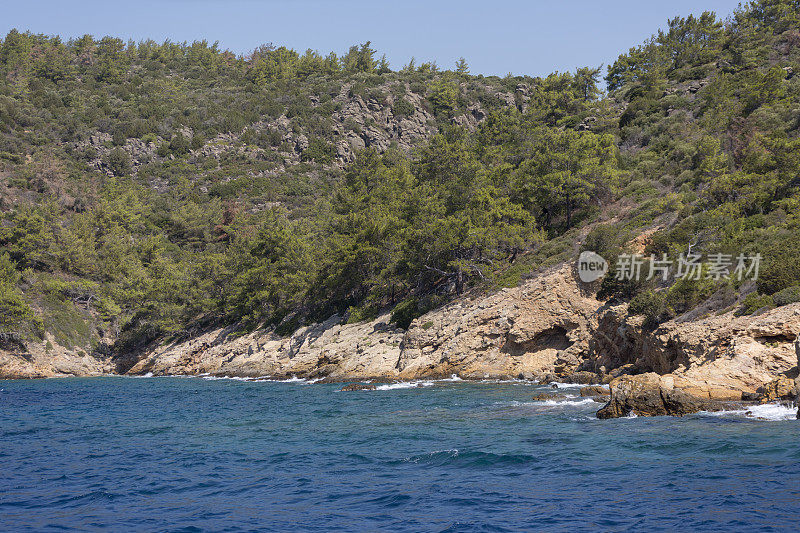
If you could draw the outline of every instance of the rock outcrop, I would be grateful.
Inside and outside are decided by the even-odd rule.
[[[797,364],[793,342],[800,330],[800,304],[793,304],[750,317],[737,317],[731,312],[690,321],[673,320],[664,324],[654,331],[648,331],[641,327],[641,317],[626,317],[623,308],[611,308],[599,319],[600,329],[592,340],[592,359],[585,364],[593,367],[624,368],[627,374],[654,372],[661,375],[674,374],[690,385],[692,395],[720,400],[740,400],[743,392],[755,394],[759,388],[793,371]]]
[[[610,396],[610,390],[602,386],[589,386],[581,388],[580,393],[580,397],[589,397]]]
[[[280,337],[270,332],[259,331],[241,336],[231,329],[214,330],[188,341],[159,347],[152,350],[125,372],[129,374],[182,375],[210,374],[249,377],[263,376],[325,378],[341,380],[382,377],[387,378],[398,377],[396,365],[404,332],[389,324],[389,314],[370,322],[344,325],[338,315],[323,323],[300,329],[290,337]]]
[[[691,320],[678,318],[650,331],[643,327],[641,317],[629,316],[625,305],[613,306],[598,300],[589,288],[578,280],[570,264],[548,270],[516,287],[487,296],[469,295],[416,319],[407,331],[394,327],[388,314],[369,322],[347,324],[339,316],[298,330],[287,338],[262,330],[243,335],[232,328],[211,330],[185,341],[155,346],[129,359],[87,354],[81,351],[30,346],[23,349],[0,349],[0,377],[12,378],[102,374],[114,372],[136,375],[213,375],[284,378],[299,377],[340,381],[365,380],[401,380],[448,377],[455,374],[465,379],[521,377],[545,383],[558,380],[591,385],[611,382],[609,402],[598,415],[603,417],[626,416],[632,413],[645,416],[685,414],[715,407],[720,402],[788,400],[798,393],[797,367],[800,356],[800,304],[792,304],[749,317],[735,317],[732,311]]]
[[[507,289],[488,297],[466,298],[427,314],[414,321],[408,331],[394,328],[387,314],[367,323],[343,324],[338,316],[318,325],[302,328],[286,339],[261,331],[236,337],[233,330],[214,330],[185,342],[153,348],[132,365],[122,369],[125,373],[162,375],[191,374],[324,378],[334,380],[379,378],[402,379],[460,376],[464,378],[535,377],[558,370],[567,371],[576,368],[586,354],[592,332],[596,327],[596,311],[602,304],[579,287],[569,266],[562,266],[513,289]],[[589,384],[597,377],[586,372]]]
[[[108,353],[98,350],[91,353],[89,347],[66,347],[59,344],[49,333],[42,342],[19,343],[14,346],[4,343],[0,347],[0,379],[29,379],[72,376],[95,376],[112,373],[114,368]]]
[[[558,370],[567,371],[576,369],[589,349],[589,340],[596,325],[597,310],[602,304],[590,294],[586,294],[575,279],[571,266],[564,265],[526,282],[518,288],[506,289],[486,298],[458,301],[415,320],[405,336],[398,365],[401,377],[449,375],[455,373],[466,378],[477,378],[514,376],[533,377]]]
[[[674,375],[661,376],[655,373],[647,373],[633,376],[624,376],[617,378],[610,383],[610,401],[596,415],[601,419],[625,417],[630,415],[643,416],[662,416],[666,415],[681,416],[705,410],[722,409],[722,404],[709,398],[695,395],[696,389],[694,384]]]
[[[344,386],[339,390],[342,392],[367,391],[376,390],[377,387],[373,384],[356,383],[352,383]]]
[[[799,333],[795,341],[795,350],[797,361],[797,365],[798,375],[795,379],[795,404],[798,408],[797,418],[800,419],[800,335]]]

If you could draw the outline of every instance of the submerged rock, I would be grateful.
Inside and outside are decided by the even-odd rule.
[[[567,398],[567,396],[563,394],[540,393],[532,395],[532,401],[547,401],[562,400]]]
[[[356,391],[371,390],[376,390],[376,386],[373,384],[356,383],[352,383],[344,386],[339,390],[346,392]]]

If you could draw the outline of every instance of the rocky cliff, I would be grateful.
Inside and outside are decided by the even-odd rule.
[[[60,348],[46,351],[33,347],[25,353],[11,350],[0,351],[0,376],[16,378],[110,373],[167,375],[202,374],[251,377],[257,376],[321,378],[332,380],[434,378],[456,374],[465,379],[514,377],[563,380],[588,371],[611,383],[611,400],[600,416],[680,414],[716,406],[718,401],[789,399],[795,394],[792,380],[797,377],[800,324],[800,304],[789,305],[750,317],[735,317],[732,311],[689,321],[671,320],[652,332],[642,327],[641,317],[629,317],[625,306],[612,306],[597,299],[593,290],[575,278],[572,266],[564,264],[525,282],[521,286],[486,296],[468,296],[416,319],[406,332],[391,325],[388,314],[369,322],[346,324],[336,316],[323,323],[302,328],[286,338],[264,330],[242,335],[232,328],[210,330],[187,341],[151,347],[141,353],[121,358],[98,358]]]

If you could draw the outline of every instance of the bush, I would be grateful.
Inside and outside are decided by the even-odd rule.
[[[758,290],[765,294],[774,294],[788,288],[795,286],[800,278],[800,256],[796,253],[800,243],[798,238],[787,240],[779,239],[762,253],[763,258],[758,281]]]
[[[129,174],[131,170],[131,160],[129,154],[119,147],[110,152],[106,159],[106,164],[115,176],[123,176]]]
[[[676,314],[681,314],[686,312],[708,299],[716,291],[716,284],[713,280],[706,278],[704,273],[702,278],[698,280],[683,278],[678,279],[668,290],[665,299],[665,308],[668,312],[672,311]]]
[[[440,78],[431,84],[429,91],[428,98],[432,105],[436,114],[449,114],[456,108],[459,94],[459,89],[456,84],[446,79]]]
[[[392,110],[393,114],[399,118],[402,118],[413,115],[415,109],[414,105],[404,98],[399,98],[395,103]]]
[[[655,329],[661,321],[664,313],[664,294],[648,290],[637,294],[631,301],[629,307],[629,314],[634,315],[640,315],[645,317],[644,327],[650,329]]]
[[[336,151],[333,145],[319,138],[312,138],[309,142],[309,146],[304,150],[301,156],[301,161],[314,161],[319,164],[330,164],[336,154]]]
[[[391,321],[395,323],[399,328],[408,329],[413,320],[422,314],[419,309],[419,303],[416,298],[410,298],[397,305],[392,312],[391,317]]]
[[[184,155],[188,153],[190,148],[190,143],[182,133],[178,131],[172,138],[170,142],[169,147],[170,151],[177,156]]]
[[[793,303],[800,302],[800,285],[796,285],[775,293],[772,297],[775,306],[784,306]]]
[[[624,244],[629,240],[627,232],[621,231],[619,227],[611,224],[599,224],[592,229],[587,235],[581,248],[581,251],[591,251],[598,254],[607,260],[610,264],[622,253]]]
[[[744,316],[751,315],[761,309],[774,307],[774,302],[772,297],[768,295],[765,295],[755,292],[748,295],[742,303],[742,306],[734,313],[738,316]]]

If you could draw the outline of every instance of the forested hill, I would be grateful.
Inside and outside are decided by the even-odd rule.
[[[678,254],[691,245],[699,253],[761,253],[764,259],[758,284],[727,280],[603,282],[602,297],[631,301],[631,312],[644,314],[651,325],[699,308],[705,312],[738,306],[743,314],[800,299],[800,154],[800,1],[759,0],[722,22],[710,13],[671,20],[666,28],[607,67],[607,94],[598,67],[536,78],[474,76],[463,59],[451,71],[412,62],[396,72],[366,43],[337,56],[265,46],[242,58],[208,43],[128,43],[109,37],[71,40],[11,31],[0,44],[0,337],[7,350],[34,343],[98,353],[124,352],[154,340],[188,335],[210,325],[235,324],[240,328],[275,327],[280,333],[339,312],[353,322],[390,309],[399,326],[467,290],[486,291],[510,285],[543,268],[574,258],[582,245],[610,259],[636,246],[647,255]]]

